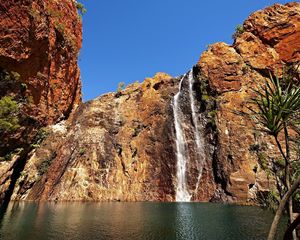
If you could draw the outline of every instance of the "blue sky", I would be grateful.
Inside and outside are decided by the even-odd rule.
[[[242,1],[236,0],[217,0],[213,1],[185,0],[81,0],[88,12],[83,17],[83,46],[79,58],[83,87],[83,101],[89,100],[107,92],[116,91],[119,82],[131,83],[137,81],[141,82],[147,77],[151,77],[157,72],[165,72],[173,76],[181,75],[190,69],[198,60],[201,53],[206,49],[208,44],[223,41],[229,44],[233,43],[231,37],[236,25],[243,23],[249,14],[257,10],[276,3],[287,3],[287,1],[246,0]]]

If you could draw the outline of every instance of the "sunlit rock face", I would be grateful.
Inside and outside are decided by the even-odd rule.
[[[299,52],[300,48],[300,3],[290,3],[285,5],[277,4],[250,15],[243,25],[244,32],[239,35],[232,46],[222,43],[213,44],[207,51],[203,53],[198,63],[203,75],[208,81],[213,91],[217,92],[217,118],[218,140],[217,153],[214,161],[215,181],[223,186],[222,188],[232,200],[245,202],[274,186],[272,177],[267,177],[259,162],[278,157],[278,153],[271,139],[257,131],[250,120],[242,116],[237,112],[247,112],[247,103],[253,94],[252,89],[257,89],[259,85],[264,83],[269,75],[269,71],[280,74],[283,63],[288,64],[299,62],[300,58]],[[261,151],[258,155],[251,148],[256,145],[261,147]]]
[[[182,77],[173,78],[165,74],[160,73],[152,78],[147,79],[142,83],[135,83],[116,93],[109,93],[81,105],[68,120],[52,126],[50,135],[39,148],[32,152],[14,190],[13,200],[37,200],[70,201],[76,200],[101,201],[175,201],[178,179],[178,150],[176,146],[176,137],[174,113],[174,97],[178,92]],[[274,179],[268,176],[261,165],[262,157],[275,158],[278,154],[274,145],[268,136],[256,131],[251,120],[237,113],[248,110],[247,103],[253,93],[252,89],[257,87],[265,81],[270,71],[274,71],[284,63],[292,63],[300,60],[299,53],[300,49],[299,3],[292,3],[285,5],[275,5],[253,14],[244,22],[244,32],[237,37],[232,46],[224,43],[213,44],[202,54],[198,63],[193,69],[193,84],[194,104],[199,107],[194,111],[197,117],[204,147],[202,153],[206,157],[199,171],[195,128],[195,121],[191,109],[191,98],[188,77],[182,81],[181,96],[178,102],[181,128],[185,138],[185,148],[188,153],[186,169],[186,188],[191,201],[233,201],[240,202],[255,201],[260,194],[274,187]],[[259,155],[254,147],[259,145],[260,151]]]
[[[173,133],[171,99],[177,89],[178,79],[174,79],[165,74],[158,74],[153,78],[146,79],[142,84],[136,83],[131,85],[121,92],[106,94],[96,99],[81,105],[65,131],[58,132],[49,137],[29,160],[25,170],[29,175],[24,177],[22,188],[16,191],[16,198],[31,200],[97,200],[132,201],[151,200],[172,201],[174,194],[175,155],[173,147]],[[46,157],[51,164],[47,172],[40,177],[39,173],[40,166]]]
[[[52,127],[52,133],[39,149],[35,151],[29,160],[16,187],[13,199],[70,201],[76,200],[123,201],[174,201],[177,187],[177,164],[173,107],[174,101],[174,96],[178,91],[178,84],[182,78],[173,78],[166,74],[158,73],[152,78],[148,78],[142,84],[134,83],[122,91],[103,95],[96,99],[81,105],[73,117],[67,122]],[[182,85],[182,98],[179,105],[183,109],[181,122],[183,123],[189,162],[186,171],[188,190],[193,201],[199,200],[208,201],[214,194],[215,187],[211,161],[214,150],[212,143],[207,144],[206,152],[210,159],[202,167],[201,174],[204,178],[198,179],[200,173],[197,159],[195,139],[189,96],[189,80],[186,76]],[[207,139],[211,140],[213,134],[207,129]],[[199,95],[194,99],[200,107]]]
[[[17,2],[8,0],[0,3],[1,8],[0,21],[0,66],[1,70],[17,72],[20,76],[19,81],[27,85],[25,97],[30,98],[30,103],[25,110],[31,116],[45,124],[53,123],[58,119],[68,115],[73,106],[79,103],[81,99],[80,73],[77,63],[77,56],[81,47],[82,36],[81,31],[82,31],[81,20],[73,1],[64,0],[62,1],[44,1],[38,0]],[[1,89],[1,95],[5,94]],[[15,90],[10,88],[8,92]]]
[[[73,109],[81,102],[81,90],[80,73],[77,63],[77,58],[81,45],[82,38],[81,34],[82,28],[81,20],[77,12],[75,2],[68,0],[57,1],[47,0],[24,0],[20,1],[2,0],[0,4],[0,97],[9,96],[16,101],[19,107],[19,128],[12,132],[0,132],[0,202],[6,195],[9,186],[13,187],[12,174],[16,179],[26,160],[27,154],[35,140],[40,128],[57,122],[68,117]],[[11,156],[10,162],[2,162]]]

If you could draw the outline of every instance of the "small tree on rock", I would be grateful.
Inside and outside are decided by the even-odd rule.
[[[274,138],[278,149],[284,161],[283,166],[284,170],[283,175],[283,192],[279,195],[283,196],[280,201],[268,238],[269,240],[274,239],[279,221],[283,211],[284,211],[287,202],[288,204],[287,210],[291,225],[294,221],[293,216],[293,210],[292,195],[297,190],[300,180],[292,167],[299,159],[297,154],[295,158],[291,153],[291,147],[295,145],[295,142],[299,141],[300,103],[300,84],[299,79],[295,80],[292,76],[283,74],[283,78],[273,77],[270,73],[270,80],[258,90],[254,90],[256,94],[256,97],[252,99],[255,107],[249,109],[256,114],[254,114],[257,121],[262,128],[262,131],[266,132]],[[279,138],[279,135],[283,136],[283,140]],[[293,132],[293,137],[291,137],[291,132]],[[295,233],[294,235],[293,239],[296,239]]]

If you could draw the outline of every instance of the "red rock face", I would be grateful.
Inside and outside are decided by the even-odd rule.
[[[44,1],[38,0],[34,1],[24,0],[17,3],[16,5],[15,1],[1,1],[0,6],[0,67],[5,70],[17,72],[20,76],[19,81],[27,85],[26,97],[30,99],[30,103],[24,108],[25,112],[39,121],[44,125],[53,123],[59,119],[68,116],[73,107],[81,101],[81,94],[80,73],[77,64],[77,56],[81,47],[81,21],[77,13],[75,5],[73,1]]]
[[[121,92],[106,94],[79,107],[72,121],[53,128],[54,132],[32,156],[29,160],[15,190],[14,199],[39,200],[76,201],[83,200],[104,201],[172,201],[174,196],[173,178],[175,174],[176,159],[174,149],[174,134],[171,103],[172,97],[177,90],[178,79],[174,79],[165,74],[158,74],[153,78],[146,79],[142,84],[133,84]],[[55,132],[55,128],[63,130]],[[46,164],[48,169],[43,170]]]
[[[251,89],[255,89],[266,80],[265,76],[269,76],[269,71],[280,74],[283,64],[290,64],[300,61],[299,49],[300,45],[300,20],[300,3],[291,3],[286,5],[277,4],[252,14],[243,24],[244,32],[239,35],[232,46],[222,43],[213,44],[200,58],[198,65],[213,91],[217,92],[218,103],[217,114],[218,144],[215,160],[215,170],[216,182],[223,184],[222,189],[235,201],[248,201],[256,191],[263,191],[272,188],[273,182],[267,178],[259,163],[261,159],[252,152],[250,146],[258,142],[263,145],[267,145],[266,156],[276,158],[278,153],[270,138],[264,135],[257,136],[258,132],[254,130],[253,122],[237,113],[242,112],[247,112],[247,103],[253,94]]]
[[[212,89],[220,93],[230,91],[239,91],[242,85],[242,80],[241,76],[243,75],[242,66],[243,62],[241,56],[231,47],[224,43],[216,43],[210,47],[209,51],[207,51],[202,55],[198,65],[200,65],[202,70],[204,74],[208,79],[210,85]]]
[[[277,4],[257,12],[253,14],[245,21],[244,26],[245,30],[252,33],[258,37],[264,44],[269,46],[275,49],[279,56],[281,61],[288,62],[294,62],[299,61],[300,49],[299,41],[300,37],[300,7],[299,3],[295,2],[293,3],[289,3],[285,5]]]
[[[0,98],[10,95],[19,105],[19,128],[12,132],[0,131],[0,201],[16,179],[18,173],[25,163],[27,154],[35,142],[40,128],[57,122],[68,117],[81,101],[81,90],[80,73],[77,63],[77,57],[82,43],[82,25],[74,1],[68,0],[59,1],[43,0],[23,0],[19,1],[7,0],[1,0],[0,6]],[[2,162],[5,156],[12,156],[9,162]],[[2,76],[13,75],[9,81]],[[21,150],[16,154],[17,148]]]

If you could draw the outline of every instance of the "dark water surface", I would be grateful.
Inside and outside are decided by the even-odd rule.
[[[230,240],[265,239],[273,217],[272,213],[257,207],[246,206],[226,205],[207,203],[128,203],[115,202],[111,203],[48,203],[44,204],[28,203],[14,203],[9,205],[0,222],[0,239],[20,239],[25,240],[53,239],[57,240],[64,239],[74,239],[85,240],[92,239],[117,240],[121,239],[136,240],[146,240],[173,239],[184,240],[195,239]]]

